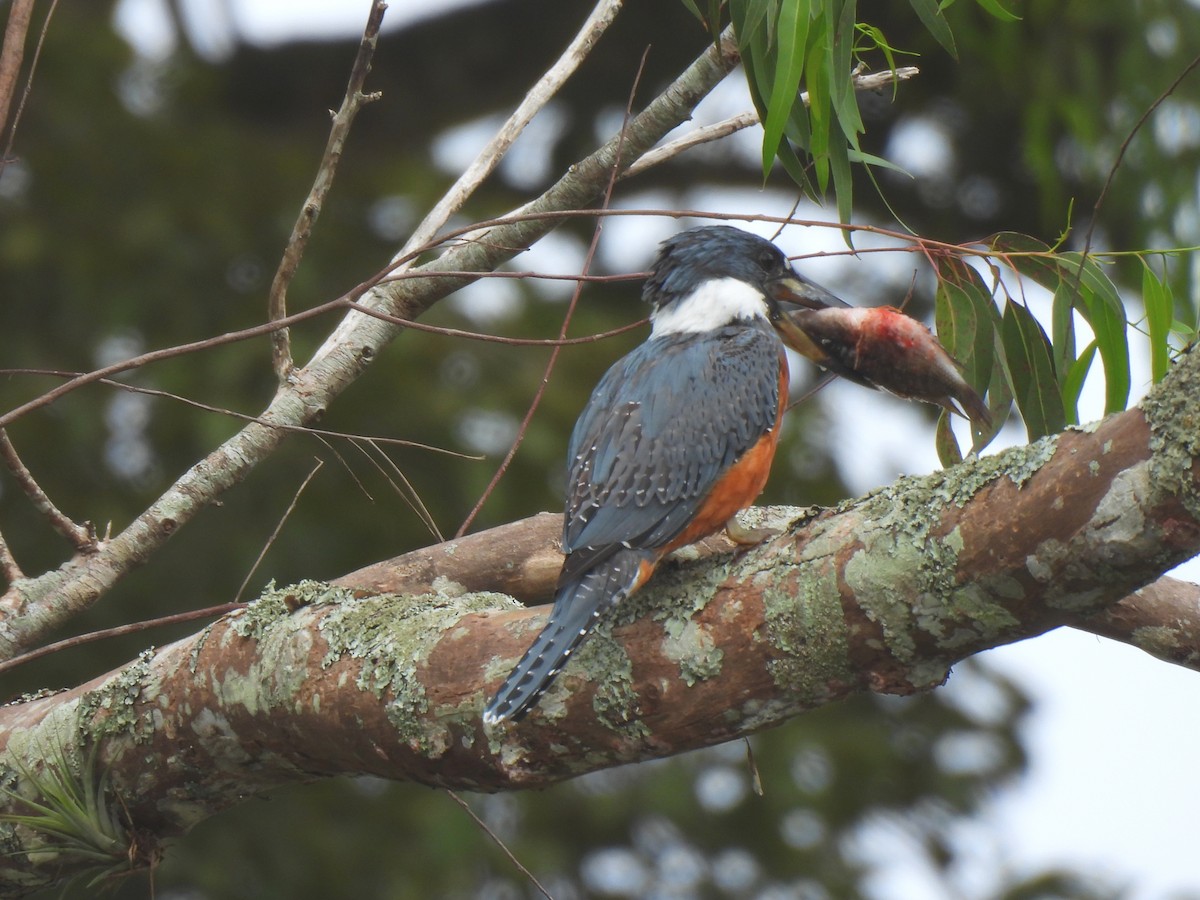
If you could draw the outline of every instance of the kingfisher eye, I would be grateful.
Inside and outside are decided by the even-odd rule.
[[[778,252],[771,248],[763,248],[759,256],[759,265],[766,271],[772,271],[780,266],[780,258]]]

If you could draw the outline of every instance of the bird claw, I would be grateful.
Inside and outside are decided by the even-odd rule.
[[[735,515],[728,520],[725,526],[725,532],[729,539],[741,547],[750,547],[764,542],[780,534],[782,530],[771,528],[754,528],[743,525]]]

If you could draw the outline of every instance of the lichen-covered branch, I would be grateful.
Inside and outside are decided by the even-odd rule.
[[[1200,585],[1165,576],[1129,595],[1101,613],[1070,622],[1074,627],[1132,645],[1160,659],[1200,672]]]
[[[166,492],[119,534],[101,543],[93,553],[76,555],[56,570],[12,583],[0,598],[0,659],[8,659],[38,642],[51,630],[89,606],[128,572],[140,565],[183,526],[272,454],[293,427],[313,423],[404,327],[356,312],[349,314],[306,365],[293,373],[260,417],[184,473]],[[418,270],[434,277],[415,277],[379,284],[362,298],[362,303],[408,320],[419,316],[439,300],[470,282],[470,277],[450,278],[437,272],[489,272],[553,229],[560,217],[537,218],[538,214],[586,208],[607,186],[614,166],[626,166],[689,116],[693,107],[736,65],[737,57],[730,41],[710,48],[629,123],[623,132],[574,166],[539,198],[526,206],[523,219],[491,228],[487,240],[459,244]]]
[[[1200,549],[1200,436],[1194,426],[1200,387],[1200,354],[1189,354],[1140,407],[1079,429],[921,478],[907,478],[865,497],[813,515],[800,509],[778,537],[745,553],[706,554],[669,564],[586,643],[529,719],[488,732],[480,721],[481,704],[543,623],[543,613],[483,588],[520,582],[486,539],[465,540],[413,566],[434,588],[418,596],[363,592],[378,573],[352,576],[359,588],[310,583],[266,593],[256,604],[82,687],[0,708],[0,783],[13,792],[0,798],[0,812],[19,813],[53,747],[75,766],[101,766],[129,834],[137,836],[134,860],[152,859],[160,844],[243,797],[278,784],[356,772],[485,792],[539,786],[608,766],[673,754],[753,732],[857,691],[909,693],[941,685],[955,662],[978,651],[1102,613]],[[26,824],[0,823],[0,891],[15,892],[76,871],[81,863]],[[454,581],[452,557],[474,553],[495,575],[468,590]],[[535,581],[549,563],[544,557],[526,572]]]
[[[497,590],[524,603],[545,603],[551,600],[563,558],[558,542],[562,525],[561,514],[541,513],[536,516],[404,554],[343,576],[332,583],[363,593],[430,593],[449,583],[471,590]],[[1162,660],[1200,671],[1200,585],[1164,576],[1131,593],[1096,615],[1065,616],[1063,624],[1134,646]],[[752,520],[752,527],[781,528],[800,517],[816,516],[816,511],[777,507],[751,509],[742,514]],[[733,552],[737,546],[721,533],[674,553],[675,561],[694,561]]]

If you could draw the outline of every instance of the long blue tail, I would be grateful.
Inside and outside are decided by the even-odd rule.
[[[548,622],[486,707],[483,716],[485,724],[495,724],[507,719],[520,720],[551,685],[571,654],[592,630],[602,614],[629,595],[637,586],[642,563],[648,559],[643,552],[622,550],[576,580],[559,587]]]

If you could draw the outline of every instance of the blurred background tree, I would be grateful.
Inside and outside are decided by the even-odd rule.
[[[123,2],[61,5],[54,14],[10,162],[0,179],[0,367],[74,370],[261,322],[271,275],[319,158],[354,48],[350,39],[257,43],[236,27],[238,4]],[[1113,897],[1121,887],[1065,870],[1018,874],[962,838],[986,797],[1021,775],[1026,695],[999,672],[978,663],[960,667],[951,690],[905,699],[872,696],[818,712],[744,744],[593,776],[538,794],[470,798],[471,806],[557,897]],[[1081,235],[1123,140],[1144,110],[1200,50],[1200,10],[1189,4],[1029,1],[1008,25],[963,2],[949,10],[960,60],[938,47],[906,4],[862,10],[895,47],[914,52],[923,74],[891,95],[863,95],[864,149],[902,164],[913,177],[880,173],[881,193],[857,172],[855,221],[905,225],[924,235],[958,242],[1008,229],[1054,242],[1069,224]],[[367,87],[384,95],[358,118],[336,185],[289,298],[295,310],[335,297],[378,269],[579,26],[582,10],[553,0],[494,0],[428,14],[384,33]],[[426,789],[359,778],[282,791],[209,820],[171,851],[152,877],[157,897],[274,898],[533,895],[533,889],[450,798]],[[249,585],[333,576],[436,539],[377,463],[345,444],[298,437],[71,628],[75,633],[208,605],[234,595],[316,457],[325,462]],[[486,458],[464,459],[415,448],[387,450],[443,534],[453,534],[494,472],[538,383],[549,351],[406,333],[335,406],[324,427],[404,439]],[[45,488],[76,517],[120,528],[185,468],[238,428],[237,420],[163,399],[92,386],[19,423],[10,432]],[[645,47],[644,94],[672,76],[711,40],[681,4],[632,4],[460,221],[504,213],[617,128]],[[1192,79],[1158,111],[1129,151],[1098,218],[1094,245],[1122,249],[1200,244],[1200,89]],[[575,416],[607,364],[642,338],[636,333],[567,351],[512,467],[482,510],[476,530],[561,505],[562,455]],[[763,185],[754,138],[703,149],[620,186],[616,206],[786,212],[796,196],[781,177]],[[834,440],[858,393],[826,390],[793,412],[764,503],[827,504],[862,488],[853,457]],[[259,411],[275,387],[266,339],[172,360],[131,374],[128,382],[246,413]],[[426,321],[503,334],[552,337],[561,321],[569,283],[487,279],[438,306]],[[75,684],[195,629],[184,625],[62,652],[4,676],[0,694]],[[59,564],[65,549],[8,482],[0,481],[0,515],[15,554],[31,572]],[[617,274],[644,270],[656,240],[681,226],[661,218],[636,226],[611,221],[596,271]],[[912,276],[910,258],[891,268],[867,263],[830,269],[831,286],[861,304],[899,302]],[[572,333],[603,331],[642,317],[635,285],[588,286]],[[567,224],[510,268],[577,272],[593,223]],[[0,408],[9,409],[55,382],[16,374],[0,381]],[[328,326],[321,320],[293,329],[296,359],[306,359]],[[1196,273],[1184,262],[1170,269],[1177,297],[1195,297]],[[119,898],[149,896],[150,882],[137,876],[115,890]],[[922,276],[910,310],[929,315],[932,286]],[[731,84],[711,104],[749,105],[743,90]],[[805,206],[806,217],[837,217]]]

